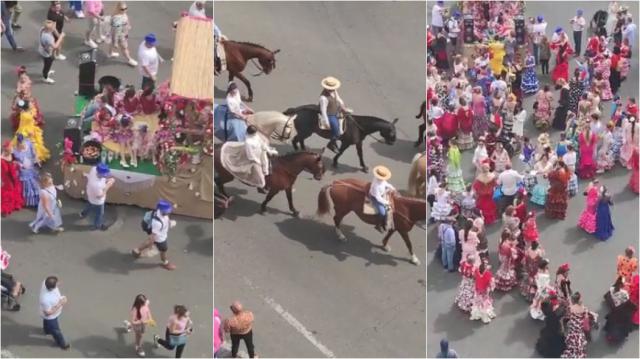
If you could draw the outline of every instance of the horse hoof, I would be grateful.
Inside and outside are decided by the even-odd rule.
[[[361,171],[364,173],[368,173],[369,169],[367,166],[365,166],[361,168]]]
[[[391,251],[391,247],[388,245],[383,245],[382,249],[386,252],[390,252]]]
[[[332,162],[332,167],[335,168],[339,167],[338,166],[338,163],[334,162],[333,164]]]
[[[300,218],[300,212],[298,211],[292,211],[292,213],[293,217],[298,218]]]
[[[412,255],[411,259],[411,263],[415,265],[420,265],[421,262],[420,261],[415,255]]]
[[[264,215],[266,211],[266,208],[261,208],[259,212],[260,215]]]

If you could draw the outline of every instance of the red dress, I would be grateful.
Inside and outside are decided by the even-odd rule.
[[[157,96],[153,95],[149,97],[145,96],[141,96],[139,100],[142,111],[145,114],[152,114],[158,111],[158,106],[156,102],[156,97]]]
[[[596,169],[596,163],[593,157],[594,151],[594,147],[597,143],[597,136],[593,133],[590,132],[590,139],[585,138],[585,132],[582,132],[578,137],[579,149],[579,153],[578,176],[582,179],[592,179],[595,175]]]
[[[137,96],[134,96],[130,98],[124,98],[123,101],[123,106],[125,111],[130,114],[136,113],[138,111],[140,104],[140,102]]]
[[[568,202],[568,195],[567,188],[570,175],[569,173],[562,170],[556,170],[549,173],[548,178],[550,185],[547,194],[547,199],[545,203],[545,213],[548,218],[561,219],[565,219]]]
[[[562,55],[556,56],[556,65],[553,70],[551,75],[552,83],[556,83],[558,79],[562,78],[568,82],[569,74],[569,70],[568,57],[572,52],[571,48],[567,45],[566,49]]]
[[[464,134],[468,134],[472,132],[473,115],[472,111],[468,108],[467,109],[459,108],[457,114],[457,123],[458,121],[460,131],[464,133]]]
[[[516,205],[514,209],[515,209],[515,217],[517,217],[520,221],[520,223],[524,223],[526,219],[527,210],[526,201],[523,200]]]
[[[533,241],[538,241],[539,236],[537,228],[537,224],[535,220],[535,218],[534,218],[530,220],[526,220],[523,224],[522,232],[523,234],[523,239],[528,243],[535,242]]]
[[[632,173],[629,182],[629,186],[634,193],[640,193],[640,189],[639,187],[640,183],[639,170],[639,156],[640,158],[639,152],[637,148],[634,148],[632,156],[629,161],[632,169]]]
[[[637,273],[633,278],[632,281],[629,292],[630,299],[629,300],[636,305],[636,309],[634,313],[633,312],[632,322],[636,325],[638,325],[640,321],[639,318],[638,306],[639,302],[639,277]]]
[[[496,204],[493,199],[494,190],[497,182],[495,178],[488,183],[484,183],[476,179],[473,184],[473,189],[476,193],[477,197],[476,203],[476,207],[481,210],[484,217],[485,225],[489,225],[496,221],[498,217],[497,214],[497,208]]]
[[[1,213],[3,216],[11,214],[11,213],[20,209],[24,206],[24,202],[22,192],[22,185],[19,179],[19,175],[18,164],[13,161],[8,161],[4,159],[1,159],[1,177],[2,181],[1,194]]]
[[[455,137],[457,135],[458,125],[457,118],[453,113],[449,112],[445,112],[445,114],[439,118],[434,120],[434,122],[437,127],[438,131],[438,135],[445,140]]]

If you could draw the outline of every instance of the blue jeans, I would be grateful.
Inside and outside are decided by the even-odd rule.
[[[370,196],[370,198],[374,207],[375,207],[378,214],[381,218],[382,220],[386,220],[386,206],[378,201],[377,199],[372,196]]]
[[[327,115],[328,118],[331,130],[331,139],[333,140],[337,139],[340,135],[340,124],[338,119],[336,115]]]
[[[450,270],[451,272],[454,268],[453,260],[454,256],[455,249],[455,245],[448,245],[442,244],[442,261],[444,268]]]
[[[4,35],[7,39],[10,45],[13,50],[16,50],[17,48],[18,47],[14,37],[14,33],[11,24],[12,24],[11,19],[11,14],[8,10],[6,12],[2,14],[2,21],[5,25],[5,30]]]
[[[74,10],[75,11],[81,11],[82,9],[82,1],[69,1],[70,8]]]
[[[93,225],[94,229],[99,229],[103,226],[104,210],[104,204],[99,205],[95,205],[87,202],[86,206],[80,213],[82,217],[88,216],[89,212],[94,212],[94,220]]]
[[[58,317],[53,319],[43,319],[43,330],[46,335],[52,335],[57,345],[62,348],[66,346],[67,344],[64,338],[58,322]]]

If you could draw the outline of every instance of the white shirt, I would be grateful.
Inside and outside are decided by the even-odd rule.
[[[60,316],[62,312],[62,306],[57,311],[50,315],[46,315],[45,312],[51,310],[55,305],[59,303],[61,296],[59,289],[57,287],[52,290],[48,290],[43,281],[41,289],[39,298],[40,310],[40,315],[43,319],[47,319],[49,320],[54,319]]]
[[[327,113],[328,103],[329,105],[329,100],[326,96],[322,95],[324,96],[320,96],[319,103],[321,118],[325,126],[329,126],[329,121]],[[340,108],[345,108],[344,103],[342,99],[340,97],[337,91],[333,91],[331,95],[331,96],[335,96]]]
[[[498,177],[498,184],[502,185],[502,191],[504,195],[511,196],[516,194],[517,190],[517,183],[525,178],[516,171],[512,169],[509,169],[502,172]]]
[[[106,193],[104,193],[106,186],[106,178],[102,178],[98,177],[96,167],[93,167],[90,171],[87,177],[87,183],[86,188],[87,198],[89,202],[94,205],[101,205],[105,203],[106,197]]]
[[[574,32],[584,31],[583,30],[586,24],[586,21],[584,17],[580,16],[581,17],[575,16],[576,17],[572,18],[573,21],[571,25]]]
[[[139,70],[141,75],[148,77],[148,75],[143,69],[144,65],[152,75],[156,76],[158,72],[159,62],[159,56],[155,46],[150,48],[146,46],[144,40],[140,45],[138,51]]]
[[[198,18],[206,18],[207,16],[205,11],[205,7],[203,5],[201,10],[198,9],[196,5],[196,4],[195,0],[194,2],[189,9],[188,14],[190,16]]]
[[[435,4],[432,8],[432,12],[431,25],[437,27],[444,27],[442,13],[443,7],[437,4]]]
[[[380,180],[375,177],[371,184],[369,195],[376,199],[380,204],[389,205],[387,200],[384,195],[390,190],[396,190],[393,186],[386,181]]]
[[[271,154],[277,154],[277,152],[265,144],[259,135],[255,134],[251,135],[248,135],[245,140],[245,149],[247,158],[252,162],[258,163],[262,163],[262,155],[264,151],[265,151]]]
[[[513,133],[519,136],[523,136],[523,129],[527,114],[526,110],[522,110],[521,112],[515,115],[514,116],[514,120],[512,130]]]
[[[461,31],[459,27],[458,23],[454,18],[450,18],[447,23],[447,24],[449,31],[448,37],[453,38],[457,38],[460,31]]]
[[[238,116],[242,114],[243,108],[244,110],[243,105],[241,97],[239,91],[234,91],[235,95],[230,94],[226,96],[226,103],[228,107],[231,112],[237,114]]]
[[[532,26],[534,35],[533,38],[533,42],[538,45],[541,41],[542,36],[545,35],[546,31],[547,23],[545,22],[541,22],[543,23],[537,23]]]
[[[490,86],[490,90],[492,93],[496,90],[498,90],[501,97],[505,95],[506,93],[507,87],[507,83],[503,80],[496,80],[492,82]]]
[[[572,172],[575,172],[575,166],[577,162],[577,155],[575,151],[571,151],[564,154],[562,158],[565,164],[569,167]]]
[[[436,175],[433,175],[429,177],[427,187],[427,195],[435,195],[436,191],[439,187],[439,184],[435,176]]]
[[[472,161],[476,166],[480,165],[482,160],[488,158],[488,153],[485,146],[479,147],[481,146],[477,146],[474,152],[473,158]]]
[[[171,226],[171,223],[168,215],[162,215],[158,210],[154,217],[158,218],[152,218],[151,223],[151,230],[154,237],[154,242],[159,243],[166,242],[168,235],[168,231]]]

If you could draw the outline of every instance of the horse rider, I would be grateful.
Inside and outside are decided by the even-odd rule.
[[[330,76],[325,78],[321,81],[321,85],[323,88],[319,101],[321,120],[326,128],[327,124],[331,130],[331,136],[327,147],[334,152],[337,152],[338,148],[336,142],[340,136],[340,123],[338,117],[342,117],[343,112],[352,113],[351,109],[346,108],[343,101],[336,90],[341,86],[341,82],[335,77]]]
[[[382,233],[386,231],[387,215],[390,205],[387,197],[390,191],[397,191],[391,184],[387,182],[392,176],[391,172],[386,166],[378,165],[373,170],[374,177],[369,192],[369,196],[375,207],[380,219],[379,223],[375,225],[375,229]]]
[[[251,162],[253,169],[253,173],[260,177],[260,182],[265,184],[262,188],[258,188],[259,193],[266,193],[269,189],[268,183],[270,175],[270,164],[269,155],[277,155],[278,153],[275,149],[267,145],[257,132],[257,128],[251,124],[247,129],[247,135],[245,141],[246,158]]]
[[[254,114],[254,111],[245,104],[243,102],[238,87],[234,82],[230,82],[227,89],[226,96],[226,103],[230,112],[235,118],[243,119],[246,123],[248,115]]]
[[[221,64],[220,59],[217,52],[217,46],[220,40],[226,40],[227,38],[221,32],[221,31],[218,26],[214,23],[214,59],[215,63],[214,68],[215,74],[217,75],[220,73],[218,69],[220,68],[221,70]]]

